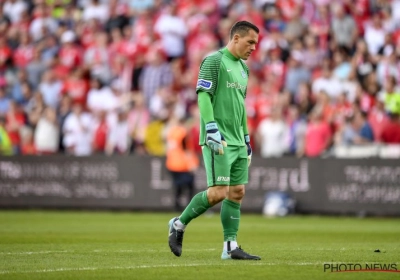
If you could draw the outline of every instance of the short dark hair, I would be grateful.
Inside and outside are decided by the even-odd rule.
[[[235,34],[239,34],[240,36],[244,36],[248,33],[250,29],[254,30],[258,35],[259,31],[259,28],[253,24],[247,21],[237,21],[232,27],[230,33],[230,39],[232,39]]]

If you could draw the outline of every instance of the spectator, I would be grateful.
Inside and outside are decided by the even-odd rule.
[[[299,84],[298,89],[294,102],[298,107],[299,109],[299,113],[300,117],[305,118],[307,118],[307,116],[311,111],[314,106],[313,102],[311,98],[311,90],[310,85],[306,82],[302,82],[304,83]]]
[[[16,78],[10,89],[12,99],[18,103],[24,102],[23,101],[24,99],[22,90],[22,86],[23,84],[28,82],[27,75],[27,71],[26,73],[25,69],[21,69],[16,72]]]
[[[43,63],[49,67],[51,67],[55,60],[59,52],[59,46],[57,42],[57,38],[53,35],[47,35],[46,37],[42,39],[42,40],[41,61],[42,59]]]
[[[133,106],[131,110],[128,115],[128,124],[129,134],[131,138],[131,152],[139,154],[145,153],[145,149],[144,144],[146,129],[150,121],[150,115],[149,111],[145,105],[143,96],[141,92],[133,94]]]
[[[58,108],[57,114],[58,118],[57,121],[59,125],[59,128],[63,128],[66,119],[71,112],[72,108],[72,104],[71,99],[67,96],[63,96],[61,99],[60,104]],[[63,141],[64,137],[64,133],[60,130],[59,145],[59,151],[63,152],[65,151]]]
[[[120,6],[115,0],[114,3],[110,3],[109,12],[110,12],[109,17],[106,22],[104,26],[105,30],[108,34],[112,32],[112,30],[117,29],[121,32],[125,27],[129,25],[129,16],[128,18],[124,11],[125,7]]]
[[[285,88],[294,96],[298,89],[298,85],[303,82],[308,82],[311,78],[311,74],[309,70],[305,67],[303,65],[302,60],[303,62],[303,57],[301,53],[297,51],[291,52],[291,56],[289,60],[287,74],[286,72]]]
[[[10,61],[12,57],[12,50],[8,45],[5,36],[0,36],[0,69],[4,71],[10,62]]]
[[[359,39],[356,44],[356,50],[353,56],[352,63],[354,70],[355,68],[357,79],[361,85],[364,81],[364,78],[374,71],[375,71],[376,67],[376,63],[374,59],[370,53],[368,52],[368,48],[366,43],[363,39]]]
[[[323,66],[322,71],[322,75],[314,80],[312,84],[312,92],[314,96],[317,96],[321,93],[319,92],[323,92],[327,93],[330,98],[334,100],[342,93],[342,85],[339,80],[335,78],[332,74],[332,72],[329,66],[326,62]]]
[[[70,97],[73,103],[78,103],[82,105],[82,106],[86,106],[88,90],[89,90],[89,84],[86,78],[85,79],[85,74],[83,69],[78,67],[78,68],[74,69],[71,75],[65,79],[63,85],[62,90],[62,94],[67,95]]]
[[[38,91],[42,94],[45,105],[54,109],[58,108],[61,99],[62,83],[55,75],[52,70],[48,70],[43,73],[41,80],[38,86]]]
[[[349,15],[346,15],[343,4],[339,2],[332,3],[333,17],[331,22],[332,26],[332,33],[334,42],[336,45],[344,47],[348,49],[351,49],[357,37],[358,33],[356,25],[353,18]]]
[[[154,47],[156,48],[151,49],[147,55],[147,64],[142,71],[141,76],[140,88],[144,94],[147,106],[149,105],[150,100],[155,94],[159,88],[164,87],[170,86],[172,83],[172,71],[170,65],[166,62],[164,52],[158,47]]]
[[[267,118],[261,121],[258,127],[257,131],[258,137],[257,135],[259,145],[261,148],[261,156],[266,158],[269,157],[279,157],[288,151],[289,141],[289,127],[284,121],[282,117],[282,113],[281,108],[274,107],[272,110],[270,118]]]
[[[319,48],[320,49],[325,52],[327,51],[328,47],[328,43],[330,32],[330,27],[331,23],[329,9],[329,5],[324,4],[320,4],[318,5],[317,6],[317,10],[313,18],[310,23],[308,31],[313,35],[317,37],[318,44]]]
[[[34,11],[35,15],[34,19],[31,23],[29,29],[29,33],[32,39],[36,42],[42,40],[46,35],[53,34],[56,32],[58,25],[57,21],[51,16],[50,12],[50,8],[44,5],[37,5]]]
[[[146,129],[144,142],[145,148],[147,152],[149,155],[158,156],[165,156],[165,149],[166,149],[163,138],[162,134],[165,127],[165,123],[166,119],[153,119],[149,124]]]
[[[14,66],[20,69],[25,69],[25,68],[32,59],[33,57],[34,46],[31,42],[31,40],[29,34],[25,32],[21,32],[19,36],[19,41],[20,43],[14,53],[13,58],[13,62]]]
[[[117,113],[118,117],[117,118],[117,122],[114,126],[110,127],[110,128],[107,140],[106,148],[106,152],[108,155],[115,154],[125,154],[129,153],[131,143],[130,141],[127,118],[127,109],[119,109]]]
[[[28,118],[28,122],[30,126],[34,127],[38,124],[37,123],[41,117],[43,112],[46,107],[44,102],[43,97],[40,93],[41,92],[35,92],[29,102],[25,107],[25,110],[27,114]]]
[[[390,114],[390,118],[387,124],[383,127],[381,138],[382,138],[382,142],[388,144],[400,144],[400,126],[399,115],[395,113],[394,114]]]
[[[85,21],[96,20],[103,24],[108,20],[109,16],[109,7],[98,0],[91,0],[91,3],[84,7],[83,11],[82,18]]]
[[[96,114],[99,112],[104,111],[108,113],[117,108],[117,102],[115,97],[110,87],[106,86],[97,78],[91,78],[91,87],[88,93],[87,106],[90,111],[94,114]]]
[[[370,24],[367,25],[365,31],[364,38],[367,44],[369,53],[374,56],[377,55],[379,50],[384,44],[386,32],[383,27],[380,14],[376,13],[372,16]]]
[[[109,134],[109,124],[107,123],[107,119],[106,117],[107,115],[105,111],[100,111],[98,115],[98,120],[99,120],[94,131],[93,142],[93,151],[96,153],[105,153],[106,146],[108,134]]]
[[[362,112],[355,112],[355,114],[347,119],[346,124],[338,132],[336,136],[336,145],[357,145],[369,143],[373,142],[374,138],[373,131],[371,127],[366,118],[366,114]]]
[[[12,142],[10,138],[6,129],[5,124],[6,122],[4,117],[0,116],[0,155],[12,155],[13,153],[13,147]]]
[[[38,154],[53,154],[57,152],[59,147],[59,134],[60,136],[59,126],[57,121],[57,117],[55,109],[49,107],[44,110],[42,117],[39,120],[36,127],[34,135],[34,143]]]
[[[314,108],[311,112],[309,117],[309,121],[307,125],[305,139],[304,155],[308,157],[314,157],[321,156],[325,152],[326,152],[331,143],[331,130],[328,123],[325,120],[324,122],[322,112],[318,108]]]
[[[183,19],[178,16],[177,12],[177,8],[176,3],[172,2],[167,5],[167,6],[163,14],[159,17],[154,26],[154,30],[161,38],[163,49],[167,56],[169,61],[175,58],[183,57],[185,51],[185,47],[184,43],[188,32],[187,27]]]
[[[395,81],[394,77],[390,77],[392,78],[389,78],[387,83],[385,87],[385,90],[380,93],[381,94],[383,99],[384,99],[385,109],[388,113],[400,114],[400,93],[399,88],[395,88]]]
[[[4,117],[7,113],[9,111],[10,105],[11,100],[7,97],[4,87],[0,87],[0,117]]]
[[[101,80],[102,83],[109,83],[111,75],[109,63],[109,58],[108,54],[109,54],[107,47],[107,39],[108,41],[107,33],[103,32],[99,32],[95,34],[95,40],[92,46],[87,49],[84,55],[84,61],[85,65],[90,72],[91,77],[95,77]]]
[[[20,151],[21,138],[20,135],[20,129],[25,123],[25,116],[18,105],[13,101],[11,103],[10,101],[10,106],[8,111],[6,115],[6,129],[7,131],[13,146],[13,150],[14,154],[18,154]]]
[[[287,22],[285,28],[283,32],[284,36],[289,43],[289,44],[300,38],[305,34],[307,26],[304,20],[302,19],[301,14],[301,9],[299,6],[294,8],[292,14],[291,12],[290,18]]]
[[[377,98],[376,102],[374,106],[369,113],[368,117],[368,121],[371,125],[372,131],[373,129],[374,138],[376,142],[381,142],[382,140],[382,133],[383,129],[389,121],[389,117],[385,110],[384,99],[384,95],[380,94]]]
[[[46,70],[47,69],[47,65],[41,60],[41,54],[39,49],[38,48],[34,48],[32,58],[30,62],[26,65],[27,79],[29,83],[29,84],[33,90],[37,90],[38,88],[39,83],[43,74]]]
[[[332,78],[340,81],[344,81],[347,80],[350,74],[351,70],[351,65],[348,60],[347,53],[343,51],[338,50],[333,53],[333,63],[334,65]]]
[[[304,155],[304,147],[305,135],[307,127],[307,123],[304,117],[300,117],[300,112],[298,107],[293,105],[289,108],[287,121],[289,128],[289,148],[288,152],[293,155],[300,156]]]
[[[72,112],[66,117],[62,130],[64,135],[63,140],[63,144],[66,151],[70,154],[78,156],[83,156],[90,155],[92,151],[92,134],[93,122],[92,117],[89,113],[83,112],[83,106],[79,103],[75,103],[72,108]]]
[[[400,68],[399,70],[400,65],[398,60],[396,51],[393,49],[388,49],[385,54],[380,60],[377,66],[376,72],[379,84],[379,85],[384,86],[385,86],[389,79],[393,78],[395,79],[395,83],[400,82],[399,80],[400,74]]]
[[[21,0],[8,0],[4,2],[3,11],[4,15],[5,15],[9,18],[12,23],[16,23],[20,21],[22,13],[28,9],[28,7],[25,1]]]
[[[303,51],[304,65],[311,71],[315,71],[322,63],[324,58],[326,57],[326,53],[323,49],[318,47],[317,42],[315,37],[311,35],[309,35],[305,37],[305,45],[306,47],[304,53]]]
[[[33,129],[27,126],[23,126],[20,130],[21,144],[21,152],[19,152],[23,155],[35,155],[36,153],[36,148],[33,139]]]
[[[76,35],[72,30],[67,30],[62,33],[60,40],[62,45],[60,47],[58,56],[59,62],[60,71],[62,75],[67,75],[75,69],[80,66],[82,58],[81,51],[79,47],[75,43],[76,39]]]

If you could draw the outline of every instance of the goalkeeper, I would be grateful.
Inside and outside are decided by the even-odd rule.
[[[211,207],[222,202],[220,215],[223,229],[224,243],[221,259],[259,260],[260,257],[249,254],[239,247],[236,240],[240,219],[240,207],[245,191],[245,185],[248,181],[248,169],[252,155],[244,101],[245,100],[249,71],[247,66],[244,62],[256,48],[259,30],[256,26],[246,21],[238,21],[231,27],[229,44],[224,48],[206,57],[202,62],[199,73],[196,91],[198,95],[198,103],[201,117],[200,130],[200,141],[207,177],[208,189],[195,195],[180,216],[171,219],[169,223],[169,245],[172,252],[177,256],[181,256],[183,237],[187,225],[193,220],[205,212]]]

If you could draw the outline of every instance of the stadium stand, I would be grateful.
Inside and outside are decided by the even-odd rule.
[[[206,55],[225,46],[231,24],[239,20],[249,20],[261,28],[260,39],[257,50],[247,62],[251,72],[246,101],[249,125],[254,141],[254,152],[266,157],[295,156],[317,157],[322,156],[400,158],[400,152],[400,29],[400,0],[356,0],[352,1],[300,0],[206,0],[163,0],[3,0],[0,4],[0,154],[68,154],[73,155],[146,153],[157,155],[165,155],[163,131],[172,115],[185,119],[192,134],[198,133],[193,124],[197,118],[195,86],[200,63]]]

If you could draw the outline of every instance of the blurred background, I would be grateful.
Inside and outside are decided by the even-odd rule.
[[[254,157],[244,210],[261,212],[266,201],[265,195],[273,190],[290,194],[298,212],[400,215],[400,170],[397,166],[400,155],[400,0],[343,0],[339,1],[313,0],[209,0],[205,1],[191,0],[2,0],[0,9],[0,207],[62,207],[179,210],[188,199],[181,195],[206,186],[199,142],[199,114],[195,89],[200,63],[205,56],[227,45],[231,25],[238,20],[249,20],[261,29],[258,48],[246,62],[250,69],[246,103]],[[184,183],[175,181],[173,175],[177,170],[191,174]],[[178,165],[182,162],[191,162],[184,167]]]

